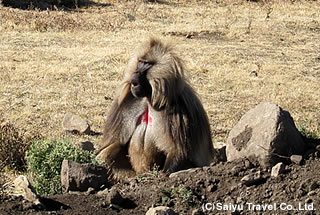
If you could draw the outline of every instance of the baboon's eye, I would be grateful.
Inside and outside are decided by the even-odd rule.
[[[151,62],[149,62],[143,59],[139,59],[137,66],[137,72],[142,73],[140,74],[145,74],[146,71],[150,69],[153,65],[153,63]]]

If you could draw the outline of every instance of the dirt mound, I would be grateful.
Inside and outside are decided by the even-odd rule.
[[[162,205],[170,207],[179,214],[191,214],[196,212],[200,214],[295,214],[316,214],[320,203],[320,164],[319,153],[315,152],[301,165],[291,164],[287,166],[284,173],[275,178],[270,177],[270,169],[263,169],[258,165],[245,160],[240,160],[197,169],[192,169],[169,176],[157,172],[153,172],[139,176],[126,183],[114,185],[112,189],[118,189],[125,201],[120,205],[109,204],[106,195],[82,193],[49,196],[42,200],[47,207],[44,211],[30,206],[18,197],[0,196],[0,214],[48,214],[48,211],[55,211],[59,214],[127,214],[136,215],[145,214],[150,207]],[[249,180],[250,184],[244,179],[259,172],[258,180]]]

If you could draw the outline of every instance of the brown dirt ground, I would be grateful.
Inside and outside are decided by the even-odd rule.
[[[221,210],[205,211],[205,214],[319,214],[320,206],[320,152],[315,152],[303,161],[302,165],[292,164],[287,165],[285,172],[276,178],[270,177],[270,170],[262,168],[258,165],[247,160],[240,160],[232,162],[222,163],[208,167],[193,169],[182,174],[177,175],[172,178],[158,172],[149,173],[130,180],[129,182],[113,185],[122,195],[125,200],[120,206],[116,205],[111,205],[107,202],[106,197],[102,195],[82,193],[48,196],[44,201],[48,210],[38,210],[25,202],[19,197],[12,198],[7,196],[1,196],[0,210],[0,214],[63,214],[67,215],[76,214],[86,214],[90,215],[107,214],[129,214],[136,215],[145,214],[149,207],[163,205],[168,206],[176,212],[180,214],[191,214],[195,210],[203,211],[202,207],[204,203],[212,203],[218,206],[221,203],[226,206],[235,205],[243,206],[243,210],[233,213],[229,207],[227,210]],[[247,186],[241,182],[242,177],[258,171],[262,173],[261,179]],[[275,208],[268,210],[250,207],[249,204],[256,205],[275,204]],[[306,210],[311,206],[314,210]],[[210,208],[211,204],[206,206]]]

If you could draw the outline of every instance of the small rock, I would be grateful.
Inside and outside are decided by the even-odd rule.
[[[317,151],[320,151],[320,145],[317,145],[316,148]]]
[[[109,189],[107,188],[98,192],[97,193],[98,196],[101,196],[108,195],[109,191]]]
[[[317,194],[317,192],[313,190],[314,191],[310,191],[309,193],[306,194],[309,196],[313,196]]]
[[[316,182],[313,182],[312,184],[311,182],[310,189],[312,191],[316,190],[319,186],[320,185]]]
[[[279,163],[275,165],[272,169],[271,173],[271,177],[278,177],[279,174],[283,173],[283,172],[285,169],[285,165],[281,162],[279,162]]]
[[[246,159],[244,162],[246,170],[247,169],[251,169],[253,166],[253,164],[249,161],[251,160]]]
[[[226,144],[223,142],[217,142],[215,143],[214,144],[214,148],[215,148],[217,152],[216,156],[217,156],[218,161],[224,162],[227,161],[226,150]]]
[[[207,191],[209,192],[213,192],[217,190],[218,186],[217,188],[217,185],[212,185],[214,184],[210,185],[207,187]]]
[[[313,202],[313,199],[311,198],[307,198],[306,200],[305,198],[305,203],[308,203],[309,204]]]
[[[90,186],[86,192],[86,194],[91,195],[89,194],[93,194],[97,191],[93,188],[91,187]]]
[[[194,173],[200,168],[192,168],[190,169],[182,170],[177,172],[171,173],[169,176],[169,178],[178,177],[178,176],[192,173]]]
[[[300,165],[302,161],[303,157],[300,155],[292,155],[291,157],[290,155],[290,160],[294,163]]]
[[[232,175],[236,176],[240,175],[239,174],[243,169],[243,167],[239,165],[236,165],[230,169],[229,170]]]
[[[44,205],[40,202],[40,198],[33,187],[28,180],[26,176],[20,175],[13,181],[14,189],[15,194],[21,196],[25,199],[30,202],[34,205],[39,206],[44,208]]]
[[[203,169],[202,170],[206,172],[210,170],[211,169],[210,166],[205,166],[201,168]]]
[[[106,168],[102,166],[98,166],[93,164],[82,164],[75,162],[67,160],[63,160],[61,170],[61,181],[62,187],[64,192],[75,191],[79,191],[83,192],[87,191],[90,187],[96,190],[100,189],[102,186],[107,184],[108,180],[108,172]]]
[[[255,71],[251,71],[253,72],[250,72],[250,76],[257,77],[258,75],[259,74]]]
[[[176,215],[176,214],[173,210],[168,207],[164,206],[160,206],[153,208],[153,207],[149,209],[146,213],[146,215]]]
[[[187,34],[186,37],[188,39],[190,39],[194,36],[191,34]]]
[[[64,117],[62,124],[64,130],[72,132],[77,132],[83,134],[83,133],[86,134],[90,133],[90,127],[87,121],[79,116],[72,113],[67,113]]]
[[[110,204],[117,205],[121,206],[121,205],[124,201],[123,197],[121,195],[116,188],[112,188],[109,192],[106,198],[108,203]]]
[[[250,186],[258,184],[264,179],[261,172],[259,171],[256,172],[245,176],[241,179],[241,182],[247,186]]]
[[[137,185],[139,183],[137,179],[136,178],[132,178],[131,180],[130,178],[129,185],[130,189],[134,189]]]
[[[192,215],[205,215],[204,212],[199,209],[196,209],[192,211]]]

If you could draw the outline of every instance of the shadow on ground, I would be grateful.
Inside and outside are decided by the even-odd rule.
[[[111,4],[105,3],[99,3],[93,2],[89,0],[60,0],[62,1],[54,0],[2,0],[2,5],[8,7],[17,8],[27,10],[37,9],[40,10],[58,10],[56,9],[70,10],[83,7],[90,7],[94,6],[99,7],[104,7],[111,6]]]

